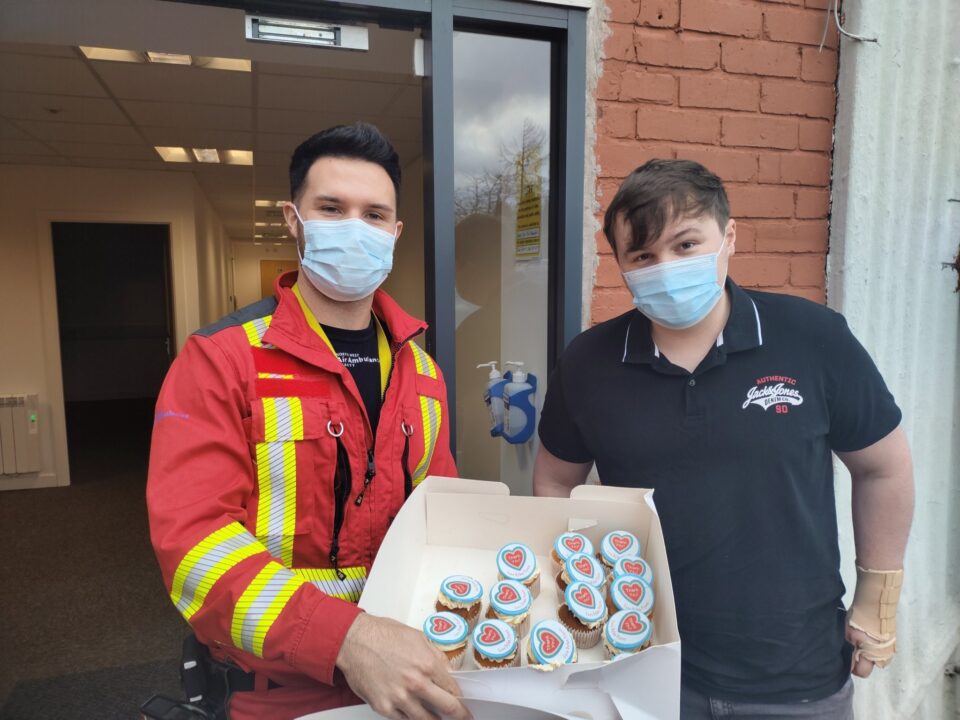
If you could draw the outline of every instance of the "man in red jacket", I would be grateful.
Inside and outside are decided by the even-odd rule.
[[[277,278],[274,296],[242,309],[189,337],[167,377],[157,404],[147,494],[152,541],[173,602],[213,657],[214,674],[229,680],[227,706],[231,718],[287,718],[364,701],[391,718],[468,717],[442,654],[430,647],[421,633],[389,619],[366,615],[355,605],[388,526],[413,488],[429,474],[456,476],[449,447],[445,383],[434,360],[413,341],[427,326],[408,315],[378,287],[388,275],[402,225],[396,214],[401,171],[396,151],[374,126],[358,124],[331,128],[309,138],[294,151],[290,166],[291,202],[283,209],[291,232],[298,240],[300,270]]]

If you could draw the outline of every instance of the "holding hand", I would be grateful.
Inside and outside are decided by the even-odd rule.
[[[337,657],[336,665],[343,673],[351,689],[377,713],[395,720],[426,720],[440,715],[458,720],[470,720],[471,715],[459,699],[460,691],[450,674],[445,655],[429,644],[422,633],[393,620],[364,614],[358,615],[348,631]]]

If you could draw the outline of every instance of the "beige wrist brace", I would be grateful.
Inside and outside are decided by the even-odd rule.
[[[896,611],[903,581],[903,570],[881,571],[866,569],[858,565],[855,595],[849,612],[847,621],[849,626],[866,634],[871,640],[862,640],[857,643],[854,654],[854,662],[862,657],[873,662],[878,667],[884,667],[890,663],[896,650]]]

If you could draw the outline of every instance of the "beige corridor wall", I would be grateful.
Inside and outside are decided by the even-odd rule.
[[[36,474],[0,477],[0,489],[66,485],[69,481],[50,223],[54,221],[160,223],[170,225],[174,325],[177,348],[181,347],[187,335],[201,325],[197,260],[196,184],[192,177],[184,173],[61,167],[1,166],[0,171],[0,332],[7,342],[0,344],[0,393],[38,393],[41,412],[41,471]],[[222,235],[218,220],[207,220],[213,236]],[[211,312],[217,303],[208,297]]]
[[[232,246],[233,268],[237,309],[261,300],[260,260],[296,260],[297,254],[294,243],[288,243],[278,246],[271,244],[255,245],[251,242],[233,241]]]

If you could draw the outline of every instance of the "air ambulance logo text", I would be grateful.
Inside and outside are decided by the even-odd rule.
[[[755,385],[747,391],[747,396],[741,408],[745,409],[751,404],[759,406],[765,411],[772,406],[779,415],[789,412],[790,406],[800,406],[803,402],[803,396],[795,387],[797,383],[796,379],[785,376],[774,375],[758,378]]]

